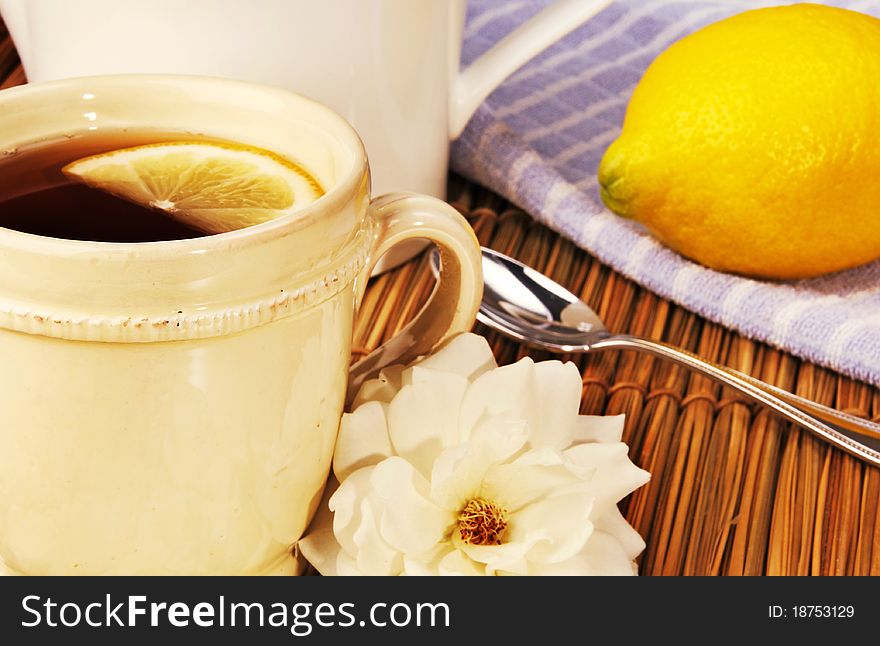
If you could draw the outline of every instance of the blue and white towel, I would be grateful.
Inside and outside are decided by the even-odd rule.
[[[825,366],[880,386],[880,262],[821,278],[794,282],[764,282],[712,271],[689,261],[658,243],[638,225],[607,212],[599,199],[596,171],[603,152],[618,135],[630,94],[650,62],[673,42],[700,27],[746,9],[790,3],[749,0],[619,0],[514,74],[483,103],[452,151],[454,170],[496,191],[607,264],[651,290],[711,320]],[[548,4],[550,0],[470,0],[462,62],[465,66],[509,31]],[[842,1],[824,3],[880,16],[880,1]]]

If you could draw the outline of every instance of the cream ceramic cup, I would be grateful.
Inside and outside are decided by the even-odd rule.
[[[301,161],[328,189],[326,195],[296,214],[243,230],[191,240],[116,244],[53,239],[0,228],[0,557],[10,572],[32,574],[234,574],[289,573],[295,569],[290,549],[312,516],[326,478],[346,392],[353,321],[373,263],[385,251],[402,240],[425,237],[437,243],[443,255],[443,273],[432,300],[407,329],[354,368],[355,381],[384,363],[411,360],[472,325],[481,295],[480,249],[471,229],[456,211],[436,199],[404,193],[370,200],[368,164],[359,138],[343,119],[324,106],[281,89],[206,77],[131,76],[80,78],[0,91],[0,150],[7,154],[30,142],[85,135],[90,129],[151,128],[205,134],[266,148]]]

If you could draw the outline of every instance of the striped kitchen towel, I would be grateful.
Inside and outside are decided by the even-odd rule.
[[[451,151],[454,170],[496,191],[607,264],[660,295],[747,336],[780,347],[806,359],[880,386],[880,262],[816,279],[784,282],[765,282],[713,271],[689,261],[658,243],[638,225],[607,212],[599,199],[596,171],[603,152],[618,135],[630,94],[650,62],[674,41],[699,27],[746,9],[787,3],[750,0],[619,0],[514,74],[483,103]],[[470,0],[462,64],[466,64],[546,4],[550,0]],[[824,3],[880,16],[880,1],[842,1]]]

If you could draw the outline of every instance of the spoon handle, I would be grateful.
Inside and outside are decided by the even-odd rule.
[[[640,337],[625,335],[612,335],[590,344],[590,350],[609,349],[624,349],[640,351],[667,359],[707,376],[746,395],[755,401],[847,452],[876,466],[880,466],[880,425],[832,409],[792,394],[749,376],[705,360],[683,349],[664,343]]]
[[[880,424],[826,406],[789,392],[783,389],[731,368],[721,367],[726,371],[774,395],[795,407],[802,409],[826,422],[836,424],[851,432],[874,439],[880,440]]]

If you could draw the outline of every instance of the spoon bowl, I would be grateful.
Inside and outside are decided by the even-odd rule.
[[[558,352],[575,352],[589,350],[584,345],[586,338],[602,338],[609,335],[605,325],[593,310],[565,288],[541,273],[503,254],[483,248],[484,294],[477,318],[480,322],[528,345]]]

